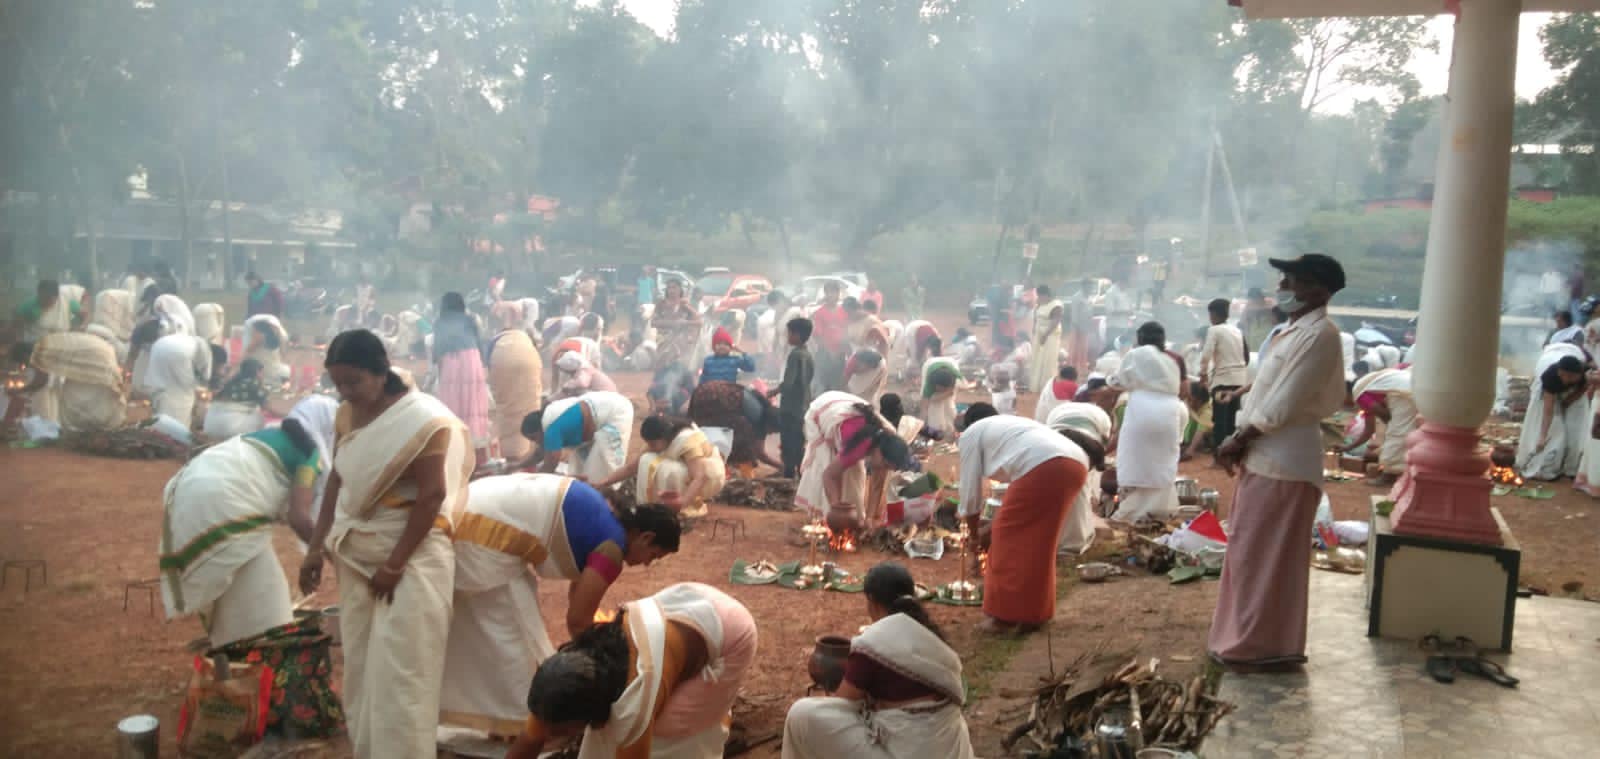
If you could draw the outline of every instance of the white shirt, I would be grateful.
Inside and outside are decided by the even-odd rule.
[[[1012,415],[1003,415],[984,419],[968,427],[958,438],[960,454],[960,516],[970,516],[980,513],[983,507],[985,479],[1013,481],[1022,477],[1039,465],[1052,459],[1065,457],[1088,466],[1088,458],[1081,448],[1057,432],[1034,420]]]
[[[1228,386],[1240,387],[1248,383],[1248,374],[1243,337],[1239,328],[1226,324],[1220,324],[1209,327],[1201,350],[1200,367],[1201,376],[1209,388]]]
[[[1317,309],[1284,326],[1261,356],[1259,374],[1245,400],[1238,426],[1255,426],[1263,435],[1250,445],[1243,464],[1250,472],[1273,479],[1322,483],[1322,444],[1320,421],[1340,407],[1345,396],[1341,341],[1337,327],[1327,317],[1325,308]]]

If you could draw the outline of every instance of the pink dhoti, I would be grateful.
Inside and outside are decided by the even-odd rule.
[[[656,736],[667,739],[684,738],[702,733],[720,725],[726,729],[730,712],[745,673],[753,661],[757,650],[757,628],[752,616],[746,608],[730,597],[719,592],[703,594],[714,606],[722,628],[721,652],[709,652],[711,660],[717,663],[718,671],[714,679],[702,675],[681,684],[672,690],[667,702],[655,719],[652,730]]]
[[[486,447],[491,439],[489,411],[490,404],[486,370],[477,350],[464,350],[450,353],[440,358],[438,366],[439,375],[435,395],[467,426],[475,447]]]
[[[1244,471],[1240,476],[1233,500],[1231,528],[1218,599],[1208,641],[1208,650],[1226,663],[1265,664],[1304,662],[1305,656],[1311,535],[1321,491],[1314,483],[1274,479]]]

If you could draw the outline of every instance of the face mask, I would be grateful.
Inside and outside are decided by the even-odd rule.
[[[1298,300],[1294,292],[1290,290],[1279,290],[1276,294],[1276,305],[1286,313],[1293,313],[1303,307],[1304,303]]]

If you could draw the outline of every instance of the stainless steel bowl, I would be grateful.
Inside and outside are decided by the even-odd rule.
[[[1175,481],[1175,486],[1180,505],[1196,505],[1199,501],[1200,493],[1200,489],[1198,481],[1192,478],[1180,478]]]
[[[1215,513],[1218,507],[1220,499],[1219,493],[1216,489],[1210,488],[1206,488],[1199,491],[1199,505],[1205,510]]]

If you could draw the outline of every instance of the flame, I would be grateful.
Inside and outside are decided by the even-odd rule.
[[[980,569],[980,573],[986,575],[988,563],[988,557],[989,555],[987,551],[982,551],[978,553],[978,557]]]
[[[614,621],[618,615],[615,611],[599,610],[594,614],[593,621],[596,624],[602,624]]]
[[[1514,486],[1520,486],[1524,484],[1524,480],[1513,467],[1492,466],[1489,468],[1489,476],[1491,480],[1496,483]]]
[[[848,530],[838,533],[831,533],[828,544],[830,549],[835,552],[854,552],[856,549],[856,544],[854,540],[854,533]]]

